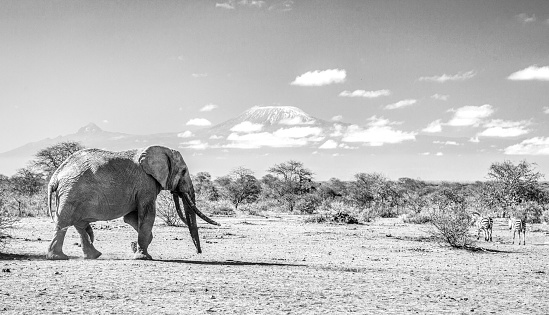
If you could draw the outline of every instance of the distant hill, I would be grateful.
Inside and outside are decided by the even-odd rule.
[[[390,177],[405,177],[441,180],[450,180],[449,175],[456,179],[462,179],[453,169],[446,166],[441,167],[441,157],[434,156],[433,145],[436,151],[443,147],[447,153],[459,147],[460,155],[477,149],[466,138],[447,138],[438,136],[403,132],[393,129],[394,124],[389,125],[387,120],[379,117],[377,121],[365,120],[368,125],[359,126],[339,121],[327,121],[310,115],[299,108],[287,106],[264,106],[251,108],[217,125],[197,130],[183,130],[167,133],[136,135],[103,130],[93,123],[83,126],[74,133],[33,142],[0,154],[0,174],[11,175],[19,168],[24,167],[40,149],[65,141],[77,141],[86,147],[98,148],[115,151],[145,147],[151,145],[162,145],[180,150],[193,173],[204,171],[220,176],[241,165],[261,174],[271,166],[291,159],[301,161],[324,179],[337,177],[343,180],[350,179],[358,172],[380,172]],[[485,173],[489,161],[493,161],[493,155],[483,153],[472,157],[454,155],[453,159],[471,159],[480,179]],[[427,159],[423,157],[425,151],[431,151],[432,157]],[[375,142],[384,137],[387,142]],[[407,139],[399,140],[404,135]],[[437,169],[432,167],[438,163]]]

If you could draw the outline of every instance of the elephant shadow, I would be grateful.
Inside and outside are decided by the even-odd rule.
[[[285,263],[269,262],[260,262],[238,261],[235,260],[217,261],[188,260],[184,259],[176,260],[153,260],[156,262],[176,263],[187,264],[208,265],[231,266],[272,266],[295,267],[306,267],[306,265],[302,264]]]

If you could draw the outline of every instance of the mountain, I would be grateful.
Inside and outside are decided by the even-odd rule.
[[[475,147],[465,139],[452,139],[418,134],[418,132],[398,130],[398,124],[383,118],[373,117],[369,118],[366,126],[359,126],[341,122],[326,121],[312,116],[297,107],[281,106],[251,107],[239,115],[214,126],[197,130],[185,130],[177,132],[145,135],[136,135],[106,131],[92,123],[82,127],[72,134],[45,139],[24,145],[8,152],[0,153],[0,174],[11,175],[17,169],[23,167],[39,150],[63,141],[79,141],[86,147],[90,147],[118,151],[155,145],[162,145],[180,150],[193,172],[205,171],[220,176],[239,166],[247,167],[259,173],[264,172],[268,167],[291,159],[302,161],[307,165],[320,170],[325,179],[333,176],[348,178],[358,171],[364,171],[365,166],[375,171],[376,160],[383,164],[390,163],[389,172],[399,172],[396,160],[403,159],[402,165],[413,165],[413,172],[401,176],[416,177],[424,177],[415,173],[430,171],[433,161],[426,159],[420,159],[426,151],[433,155],[442,148],[449,153]]]

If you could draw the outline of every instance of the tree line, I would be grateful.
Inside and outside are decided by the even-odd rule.
[[[432,182],[409,178],[389,179],[380,173],[358,173],[350,180],[345,181],[335,178],[324,181],[315,181],[313,172],[298,161],[291,160],[270,166],[262,178],[256,177],[252,171],[244,167],[237,167],[225,175],[214,179],[207,171],[192,175],[198,205],[213,214],[234,215],[237,211],[252,214],[273,211],[312,215],[310,220],[317,222],[329,221],[340,222],[367,222],[377,217],[390,217],[403,216],[406,222],[423,223],[430,221],[429,211],[455,205],[484,214],[499,217],[514,215],[523,215],[531,222],[549,221],[549,189],[543,181],[544,175],[536,170],[536,165],[523,160],[516,165],[512,161],[494,162],[487,171],[486,180],[472,183]],[[68,156],[84,147],[80,143],[68,141],[56,144],[38,151],[27,167],[20,169],[11,178],[0,174],[0,214],[19,216],[46,215],[46,186],[51,175]],[[158,199],[158,214],[167,224],[180,224],[167,194],[161,194]]]

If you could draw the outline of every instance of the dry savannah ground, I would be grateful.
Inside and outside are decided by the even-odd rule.
[[[71,259],[67,261],[47,261],[43,257],[54,227],[48,218],[23,218],[10,233],[12,237],[0,258],[0,314],[80,313],[94,314],[424,314],[549,314],[549,228],[545,225],[532,225],[528,227],[526,246],[513,245],[504,219],[495,219],[493,244],[479,241],[480,251],[456,250],[433,241],[427,232],[428,226],[405,224],[399,219],[380,219],[365,225],[303,224],[303,217],[273,214],[266,217],[250,216],[218,217],[221,227],[202,225],[200,230],[204,254],[197,255],[187,230],[180,227],[167,227],[158,220],[153,232],[155,237],[149,250],[155,261],[136,261],[131,259],[130,242],[136,239],[136,233],[120,220],[95,223],[96,247],[104,254],[97,260],[83,260],[77,232],[71,227],[65,241],[65,252]]]

